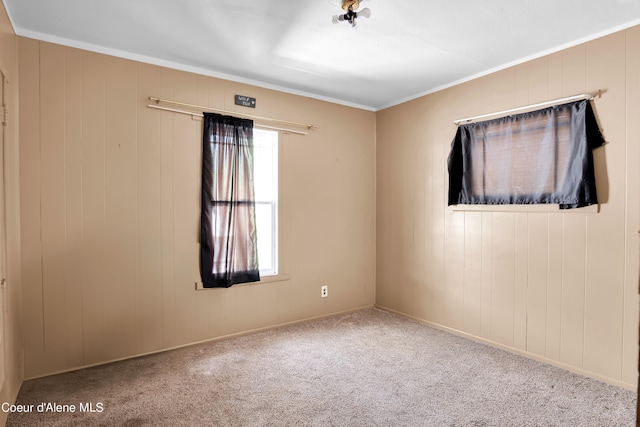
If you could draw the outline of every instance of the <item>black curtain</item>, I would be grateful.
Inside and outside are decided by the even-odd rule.
[[[599,129],[591,104],[587,99],[527,113],[459,126],[452,144],[448,160],[449,180],[448,204],[558,204],[561,209],[577,208],[598,203],[596,189],[592,149],[604,145],[605,141]]]
[[[253,168],[253,121],[209,113],[205,113],[203,135],[201,237],[201,272],[204,288],[228,287],[239,283],[260,281],[257,248]]]

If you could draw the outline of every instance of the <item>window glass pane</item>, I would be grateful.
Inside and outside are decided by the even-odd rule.
[[[277,153],[276,146],[278,133],[254,129],[254,173],[255,181],[254,185],[255,193],[255,197],[257,201],[275,201],[277,188],[276,183],[277,164],[275,156]]]
[[[258,244],[258,259],[261,276],[277,275],[277,223],[278,171],[277,153],[278,133],[254,128],[254,186],[256,205],[256,221]]]
[[[266,270],[274,270],[274,258],[272,252],[274,246],[273,223],[273,205],[270,203],[256,203],[256,222],[258,242],[258,256],[259,268],[261,271]]]

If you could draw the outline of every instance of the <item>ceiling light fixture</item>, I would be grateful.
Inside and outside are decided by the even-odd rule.
[[[340,15],[334,15],[332,19],[332,23],[336,24],[341,21],[348,21],[352,28],[354,28],[358,25],[356,19],[359,17],[363,17],[368,18],[371,16],[371,12],[369,8],[365,8],[360,11],[355,12],[359,7],[361,0],[342,0],[341,8],[348,13]]]

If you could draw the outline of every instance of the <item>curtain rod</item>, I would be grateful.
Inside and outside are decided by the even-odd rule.
[[[553,100],[535,104],[510,109],[492,113],[480,115],[462,119],[455,120],[453,123],[456,125],[463,123],[468,123],[479,119],[499,115],[508,115],[508,114],[528,109],[560,104],[585,99],[592,100],[592,99],[601,97],[601,89],[597,93],[593,94],[589,93],[585,93],[568,97]]]
[[[157,104],[163,103],[181,106],[196,109],[203,111],[215,112],[225,114],[236,115],[240,115],[248,118],[280,123],[295,126],[305,127],[308,129],[319,129],[318,125],[295,122],[254,115],[239,112],[220,109],[175,101],[157,98],[149,96],[148,99],[155,102]]]
[[[158,106],[160,105],[147,104],[147,107],[160,110],[174,112],[182,114],[190,115],[193,117],[204,117],[203,113],[192,112],[184,110],[174,109],[173,108]],[[259,124],[254,124],[255,127],[267,129],[280,131],[284,133],[290,133],[300,135],[307,135],[303,132],[284,128],[268,126]]]

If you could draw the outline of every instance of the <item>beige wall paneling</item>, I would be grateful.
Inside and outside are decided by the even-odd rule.
[[[422,139],[419,135],[413,136],[417,143],[414,143],[412,150],[414,150],[413,157],[412,166],[416,171],[414,185],[415,191],[413,196],[414,204],[412,215],[413,239],[412,239],[414,258],[412,272],[412,313],[416,315],[426,312],[424,308],[419,302],[425,300],[421,296],[428,288],[430,265],[430,254],[428,242],[426,240],[418,237],[426,235],[430,220],[428,213],[428,207],[432,205],[430,190],[431,185],[428,181],[428,172],[420,167],[420,162],[424,161],[428,163],[430,157],[427,145],[418,143]],[[412,116],[412,120],[418,120],[420,119]],[[420,132],[425,132],[421,128]],[[430,125],[426,122],[425,126]]]
[[[562,250],[563,242],[562,227],[564,214],[557,212],[547,215],[548,253],[547,272],[547,300],[545,341],[545,357],[555,361],[560,360],[561,334],[562,274]],[[563,53],[559,52],[548,56],[548,86],[547,93],[548,99],[556,99],[565,96],[563,92]]]
[[[625,32],[620,32],[592,42],[587,45],[587,88],[606,88],[606,95],[594,104],[607,145],[594,151],[594,161],[596,165],[596,179],[599,184],[597,193],[603,199],[600,214],[587,216],[587,261],[586,266],[584,368],[611,378],[621,379],[623,314],[625,246],[624,237],[626,170],[625,149],[626,128],[625,73]]]
[[[446,299],[448,283],[446,282],[445,267],[446,259],[445,250],[446,228],[444,207],[447,195],[444,184],[446,179],[446,164],[443,160],[446,156],[446,148],[441,144],[430,144],[431,158],[432,191],[431,200],[431,233],[429,237],[431,254],[431,260],[430,287],[432,291],[431,310],[431,317],[436,322],[445,324],[445,319],[452,318],[451,307]],[[433,128],[428,126],[426,140],[431,141],[433,137]],[[398,141],[403,140],[397,135]],[[413,123],[420,123],[419,120]]]
[[[365,206],[374,206],[375,196],[375,116],[364,112],[359,112],[353,118],[353,123],[345,122],[340,123],[349,129],[342,138],[338,127],[327,124],[327,138],[335,142],[327,147],[328,153],[334,153],[332,160],[324,169],[334,171],[335,176],[331,185],[337,187],[342,185],[344,189],[340,192],[329,192],[332,223],[330,226],[334,234],[329,251],[334,256],[333,262],[340,275],[333,280],[325,265],[327,283],[336,282],[334,286],[336,299],[332,301],[336,311],[348,310],[349,301],[358,301],[360,305],[365,305],[367,301],[372,301],[375,278],[375,266],[363,271],[355,266],[367,265],[367,260],[375,257],[375,229],[370,229],[368,224],[375,224],[375,209],[367,210]],[[370,145],[361,143],[363,137],[358,134],[364,134],[366,139],[374,143]],[[330,115],[339,115],[344,107],[340,107]]]
[[[569,214],[564,214],[563,242],[562,285],[562,299],[561,304],[562,308],[561,323],[561,348],[560,361],[569,365],[581,368],[583,364],[584,344],[585,285],[586,281],[586,215],[579,214],[575,215]]]
[[[482,243],[480,257],[482,261],[482,317],[481,321],[482,327],[482,337],[488,339],[492,339],[493,313],[493,278],[494,274],[493,267],[494,264],[493,259],[494,241],[493,237],[494,229],[494,217],[492,213],[488,212],[482,212]],[[483,112],[488,112],[495,111],[493,103],[493,91],[489,84],[489,80],[485,81],[478,81],[475,85],[476,89],[469,92],[476,95],[472,98],[478,98],[482,101],[477,107]],[[465,254],[465,256],[474,256],[471,254]],[[448,190],[448,181],[445,188]],[[467,94],[462,96],[470,97]],[[448,139],[452,138],[450,135]]]
[[[414,196],[417,189],[414,185],[413,177],[417,172],[412,161],[415,157],[415,139],[411,133],[402,144],[393,148],[397,161],[394,173],[395,184],[393,194],[397,201],[392,204],[392,220],[396,225],[395,230],[396,238],[392,247],[394,261],[399,269],[397,279],[401,284],[397,294],[399,304],[402,310],[413,311],[413,268],[417,261],[413,249],[414,212],[415,204]],[[407,122],[412,121],[412,113],[408,112],[402,119]]]
[[[394,302],[395,290],[402,284],[394,279],[395,266],[390,258],[392,254],[393,229],[392,225],[393,185],[392,176],[394,168],[394,157],[393,144],[388,141],[393,140],[393,130],[390,123],[393,119],[393,113],[382,112],[377,114],[377,140],[383,139],[387,144],[376,144],[376,234],[377,238],[376,249],[376,259],[382,262],[377,262],[376,275],[378,283],[385,283],[389,286],[377,286],[376,293],[376,303],[396,310],[397,306]]]
[[[482,332],[481,324],[482,304],[482,261],[481,257],[471,256],[465,256],[468,254],[480,253],[482,245],[482,213],[478,212],[464,212],[465,222],[464,227],[465,233],[464,250],[464,283],[465,287],[464,302],[464,332],[468,333],[475,336],[481,336]]]
[[[160,215],[161,229],[160,233],[161,249],[161,260],[160,269],[162,276],[162,309],[163,319],[162,323],[163,341],[163,346],[168,348],[178,345],[180,336],[178,326],[176,308],[174,302],[175,270],[174,249],[174,187],[173,183],[175,172],[173,163],[174,151],[174,122],[181,118],[172,114],[155,114],[154,116],[160,123],[160,134],[159,138],[160,150]],[[160,69],[160,97],[166,99],[174,99],[174,92],[173,85],[175,72],[167,69]]]
[[[514,283],[514,318],[513,322],[514,334],[514,338],[513,347],[522,351],[526,351],[528,342],[528,310],[527,312],[529,277],[528,271],[529,251],[529,218],[527,213],[515,213],[515,260]],[[530,103],[530,78],[531,73],[529,64],[524,64],[515,67],[514,88],[514,107],[526,105]]]
[[[526,345],[527,351],[540,356],[545,356],[546,352],[547,306],[548,250],[549,246],[548,235],[548,214],[542,213],[529,213],[527,224],[529,250],[527,256],[527,264],[528,268],[526,317],[527,323]],[[529,103],[535,103],[550,99],[548,94],[549,80],[549,57],[543,57],[526,64],[528,71],[528,81]]]
[[[162,262],[161,180],[161,149],[162,151],[160,116],[153,110],[146,107],[146,96],[160,96],[161,77],[160,68],[140,63],[137,69],[137,83],[138,87],[136,101],[138,127],[137,168],[137,222],[138,226],[137,257],[138,261],[136,295],[136,353],[145,353],[158,350],[163,347]]]
[[[556,214],[554,215],[548,214],[548,261],[547,266],[548,270],[547,275],[547,297],[546,342],[546,351],[545,356],[551,360],[560,361],[561,335],[562,281],[563,246],[562,235],[563,214]]]
[[[416,105],[407,106],[413,111],[412,121],[424,124],[419,128],[420,132],[413,136],[416,148],[420,154],[415,156],[414,167],[418,173],[416,190],[423,194],[416,193],[414,197],[418,201],[413,210],[413,215],[416,226],[414,232],[414,246],[419,249],[416,253],[415,259],[417,282],[417,286],[412,292],[413,315],[420,316],[426,316],[433,312],[432,306],[437,300],[437,293],[433,290],[434,276],[439,270],[436,266],[438,261],[434,256],[434,242],[423,237],[427,235],[431,235],[434,223],[433,208],[439,202],[438,195],[434,193],[434,180],[431,172],[434,167],[433,162],[436,157],[432,149],[432,145],[421,143],[430,136],[429,128],[433,125],[432,119],[423,117],[420,113],[423,109],[422,104],[428,109],[430,106],[420,99],[413,101]],[[422,164],[427,164],[430,168],[423,168]]]
[[[493,233],[492,262],[491,270],[492,274],[491,309],[491,338],[497,342],[509,346],[513,346],[514,328],[514,298],[515,257],[516,252],[515,239],[515,218],[514,213],[504,213],[496,213],[493,217],[494,228]]]
[[[425,157],[426,147],[420,143],[420,135],[424,134],[424,129],[417,127],[413,127],[413,133],[408,135],[406,148],[402,150],[403,162],[404,166],[401,170],[403,183],[400,192],[402,199],[408,202],[409,208],[402,211],[401,216],[398,221],[401,226],[402,251],[410,255],[402,260],[404,276],[402,280],[405,285],[402,295],[403,305],[409,306],[412,313],[416,311],[415,295],[423,286],[427,272],[424,266],[425,247],[424,243],[415,238],[425,227],[423,213],[426,207],[424,203],[425,194],[424,189],[424,178],[425,172],[418,167]],[[415,109],[406,112],[404,119],[411,123],[420,119],[417,115]],[[423,121],[423,126],[428,127],[429,123]]]
[[[21,298],[22,292],[20,234],[19,155],[18,136],[19,132],[18,125],[19,107],[18,98],[19,86],[18,69],[19,65],[18,52],[18,42],[3,5],[0,9],[0,67],[5,76],[4,98],[8,112],[8,119],[5,127],[3,160],[4,180],[5,235],[6,263],[6,287],[3,291],[4,295],[4,327],[2,340],[4,345],[4,381],[0,393],[0,402],[14,402],[23,380],[24,352],[22,321],[22,307]],[[0,426],[6,422],[7,414],[0,411]]]
[[[28,339],[26,376],[33,377],[309,318],[373,305],[375,287],[375,113],[310,99],[21,38],[22,102],[25,112],[21,167],[24,178],[22,219],[28,228],[21,238],[26,255],[21,267],[28,280],[25,290],[25,335]],[[257,114],[319,124],[321,128],[304,137],[282,135],[283,235],[287,237],[289,277],[288,281],[242,285],[226,289],[195,291],[195,282],[199,280],[199,245],[201,140],[202,122],[185,115],[147,109],[148,95],[231,110],[234,93],[258,97]],[[326,283],[330,286],[329,298],[320,299],[319,287]]]
[[[513,347],[521,351],[526,351],[528,338],[527,332],[528,328],[528,313],[527,309],[528,299],[529,273],[528,271],[529,253],[529,221],[528,214],[524,213],[519,213],[515,215],[515,258],[514,281],[514,318],[513,322],[514,336]]]
[[[482,212],[482,245],[480,254],[464,254],[467,256],[480,256],[482,264],[482,274],[481,279],[482,293],[481,297],[482,311],[481,325],[482,329],[481,337],[488,339],[492,338],[493,315],[492,311],[493,305],[493,235],[494,217],[490,213]]]
[[[368,224],[375,224],[375,114],[357,110],[351,126],[347,121],[342,125],[349,128],[346,143],[342,143],[346,152],[339,158],[340,172],[335,186],[343,182],[349,183],[345,192],[340,195],[337,205],[336,222],[342,238],[339,242],[340,248],[338,253],[340,266],[345,269],[343,282],[338,288],[341,297],[340,289],[345,289],[345,296],[338,299],[340,310],[347,310],[347,301],[358,301],[360,306],[366,305],[368,301],[375,301],[375,263],[363,271],[356,266],[368,264],[367,260],[375,258],[375,225],[372,229]],[[329,125],[333,135],[332,139],[337,143],[341,140],[340,129]],[[345,107],[341,107],[331,114],[343,115],[348,117],[349,110]],[[340,210],[347,208],[346,222],[341,217]],[[351,256],[348,247],[354,245],[355,253]],[[352,256],[355,262],[351,265],[349,260]],[[369,140],[372,144],[362,143]],[[354,227],[348,225],[353,223]]]
[[[193,285],[199,276],[198,264],[199,256],[197,238],[200,200],[199,196],[200,180],[198,169],[201,164],[199,158],[202,122],[196,121],[187,115],[175,115],[173,131],[173,202],[174,288],[173,302],[176,315],[175,319],[180,345],[196,341],[198,336],[197,313],[195,302],[197,296]],[[194,104],[198,101],[197,92],[197,77],[183,72],[175,72],[173,79],[173,95],[176,100]]]
[[[412,304],[415,308],[413,314],[417,316],[437,316],[444,315],[445,307],[441,307],[442,295],[446,289],[443,280],[444,271],[443,264],[444,237],[445,231],[441,206],[442,206],[444,194],[440,192],[440,181],[442,177],[438,172],[444,173],[444,167],[441,163],[440,153],[435,145],[423,142],[432,139],[432,130],[434,126],[438,126],[436,117],[424,114],[425,111],[433,112],[433,104],[426,99],[418,99],[407,105],[414,116],[414,120],[407,126],[414,126],[419,123],[421,132],[415,135],[416,140],[413,144],[424,145],[425,157],[416,159],[415,169],[424,174],[425,185],[425,201],[423,210],[418,210],[420,206],[414,208],[414,217],[425,217],[425,234],[413,237],[424,247],[424,258],[418,261],[424,265],[425,275],[418,292],[414,292]],[[392,128],[391,132],[395,134],[396,130]],[[463,265],[458,266],[462,269]]]
[[[637,358],[637,310],[638,254],[632,247],[638,227],[638,178],[628,167],[628,155],[638,155],[637,142],[632,146],[626,138],[634,130],[625,123],[637,106],[625,96],[625,86],[637,85],[637,58],[628,52],[636,47],[638,30],[634,28],[522,64],[378,113],[378,227],[378,253],[377,304],[453,330],[457,330],[502,346],[523,351],[529,355],[632,388],[636,385],[634,369]],[[608,145],[594,151],[599,195],[602,202],[599,213],[569,212],[530,212],[456,211],[444,206],[447,188],[445,163],[454,129],[436,125],[470,115],[480,114],[600,89],[606,90],[603,96],[593,102]],[[381,254],[403,248],[408,259],[425,253],[418,244],[408,250],[396,236],[397,220],[389,211],[403,212],[411,207],[414,217],[427,217],[426,227],[414,227],[414,240],[429,242],[428,280],[414,289],[412,307],[408,310],[391,294],[400,288],[398,266],[404,262],[396,256],[393,263]],[[423,175],[432,197],[425,197],[427,207],[390,196],[411,190],[398,177],[401,162],[384,164],[381,157],[400,150],[413,135],[421,138],[432,158],[419,159],[413,166],[415,178]],[[402,121],[409,104],[420,117],[419,123],[429,123],[423,133],[416,133],[414,124]],[[463,292],[458,294],[459,276],[447,262],[460,265],[455,259],[463,251]],[[402,206],[388,207],[386,203],[398,203]],[[412,293],[403,286],[401,292]]]
[[[310,100],[310,106],[315,112],[316,121],[321,127],[318,131],[310,133],[303,139],[298,139],[285,148],[290,151],[294,148],[296,153],[285,157],[286,161],[282,167],[285,182],[291,182],[290,195],[285,201],[289,204],[288,211],[292,217],[293,236],[292,261],[292,278],[296,268],[314,284],[308,288],[310,298],[318,294],[320,285],[324,283],[329,286],[329,292],[335,299],[312,299],[316,306],[310,309],[320,315],[325,305],[336,311],[346,310],[349,301],[372,301],[375,269],[372,265],[364,271],[356,266],[366,265],[366,260],[375,256],[375,229],[367,229],[375,220],[375,213],[364,206],[374,206],[375,145],[362,142],[375,140],[375,115],[370,113]],[[318,218],[313,228],[306,230],[309,218]],[[301,239],[295,236],[303,230],[307,238]]]
[[[491,336],[494,341],[513,347],[514,335],[515,286],[514,282],[515,272],[516,240],[516,226],[515,214],[505,212],[493,214],[492,250],[491,255],[492,262],[491,269]],[[489,111],[501,110],[514,107],[517,76],[516,70],[512,68],[495,73],[487,79],[483,92],[486,97],[485,105],[490,106]]]
[[[634,378],[638,373],[638,347],[635,342],[636,338],[638,319],[638,294],[640,282],[637,277],[640,266],[640,170],[638,166],[640,162],[640,116],[640,25],[627,31],[626,48],[627,61],[626,80],[626,95],[627,108],[626,122],[627,126],[626,139],[626,161],[627,183],[626,196],[627,213],[625,217],[625,239],[627,256],[625,266],[624,311],[623,350],[622,373],[623,378]]]
[[[464,263],[465,249],[464,245],[465,241],[465,212],[453,212],[455,213],[445,214],[444,221],[444,246],[443,279],[441,283],[443,294],[443,298],[441,304],[446,310],[444,314],[445,323],[458,330],[463,330],[464,326],[464,304]],[[446,206],[446,191],[438,201],[438,205]],[[446,178],[446,165],[442,173]],[[439,162],[444,165],[446,162]],[[416,166],[416,170],[421,169]],[[443,155],[438,157],[442,159]]]
[[[257,329],[276,323],[277,313],[273,308],[278,307],[277,300],[278,293],[274,287],[260,287],[242,286],[233,290],[235,297],[235,327],[236,331],[243,331]]]
[[[527,311],[527,351],[543,357],[546,353],[547,288],[548,262],[548,250],[549,244],[547,227],[548,221],[548,215],[543,213],[528,214],[529,249],[528,256]]]
[[[82,59],[83,84],[82,115],[82,236],[80,266],[82,272],[83,294],[82,292],[83,324],[84,364],[94,364],[104,359],[106,348],[105,295],[109,291],[105,273],[105,247],[106,232],[105,203],[106,148],[105,137],[106,133],[105,112],[106,96],[104,59],[101,55],[84,53]],[[47,372],[42,370],[27,370],[26,375],[41,375]]]
[[[23,318],[25,354],[25,372],[40,360],[44,351],[44,336],[42,282],[41,236],[40,212],[41,211],[40,182],[41,164],[39,120],[40,116],[39,97],[40,80],[39,57],[39,43],[20,38],[19,47],[20,55],[19,67],[21,72],[19,81],[20,103],[19,117],[24,118],[20,123],[20,196],[21,246],[29,248],[29,252],[23,252],[21,269],[23,282]]]
[[[64,293],[66,317],[64,327],[66,331],[66,355],[65,366],[76,366],[83,363],[83,317],[82,308],[83,282],[82,271],[74,260],[81,260],[82,236],[82,146],[83,142],[82,125],[82,99],[83,95],[82,62],[82,54],[78,51],[64,51],[64,102],[65,106],[64,123],[65,144],[64,149],[65,207],[65,263],[63,267],[65,271]]]
[[[561,338],[560,361],[569,365],[579,367],[583,367],[584,339],[584,329],[586,262],[586,223],[588,214],[563,214],[562,290],[561,307]],[[563,91],[563,97],[596,89],[586,87],[586,46],[584,44],[562,51],[563,63],[562,83]],[[596,100],[592,105],[598,105]]]
[[[7,364],[6,355],[7,341],[7,324],[8,320],[6,315],[8,304],[8,292],[6,291],[7,283],[7,252],[9,247],[6,236],[7,230],[7,221],[6,216],[8,210],[6,200],[6,192],[5,165],[7,161],[5,158],[5,140],[6,136],[4,130],[0,139],[0,243],[0,308],[2,311],[0,314],[0,390],[6,388],[7,378]],[[6,77],[4,73],[0,77],[1,86],[0,91],[0,99],[4,99]]]
[[[395,290],[400,284],[393,280],[394,265],[390,260],[392,253],[391,247],[393,236],[392,217],[391,212],[393,200],[392,182],[391,177],[394,169],[393,148],[390,142],[393,138],[393,133],[391,127],[392,113],[388,110],[377,114],[377,140],[385,140],[386,144],[376,144],[376,253],[377,265],[376,272],[377,284],[384,283],[388,286],[376,286],[376,304],[394,309],[396,305],[393,301]]]
[[[197,182],[193,187],[194,191],[191,195],[194,201],[195,210],[194,214],[194,218],[191,223],[191,241],[195,243],[193,249],[195,252],[195,261],[192,268],[192,282],[199,280],[199,257],[200,253],[199,240],[199,233],[201,196],[200,187],[201,178],[199,172],[201,165],[201,153],[202,139],[201,134],[202,122],[200,118],[191,120],[196,122],[197,131],[193,141],[184,141],[185,144],[189,144],[189,151],[193,153],[191,160],[192,164],[191,167],[196,174],[195,178]],[[196,313],[196,324],[191,326],[195,328],[195,340],[200,341],[205,340],[212,335],[212,323],[210,319],[212,308],[216,306],[212,295],[208,295],[201,297],[194,295],[194,310]],[[209,105],[211,95],[210,82],[212,80],[204,76],[198,76],[194,81],[196,87],[196,105]],[[186,282],[185,287],[193,286],[193,284]],[[141,94],[143,98],[146,94]]]
[[[41,208],[42,276],[44,347],[47,369],[60,369],[64,366],[66,338],[65,333],[65,317],[58,314],[65,313],[65,252],[66,241],[65,210],[66,202],[65,179],[65,134],[64,83],[65,79],[64,66],[64,50],[56,46],[48,46],[40,51],[40,111],[40,117],[41,191]]]

